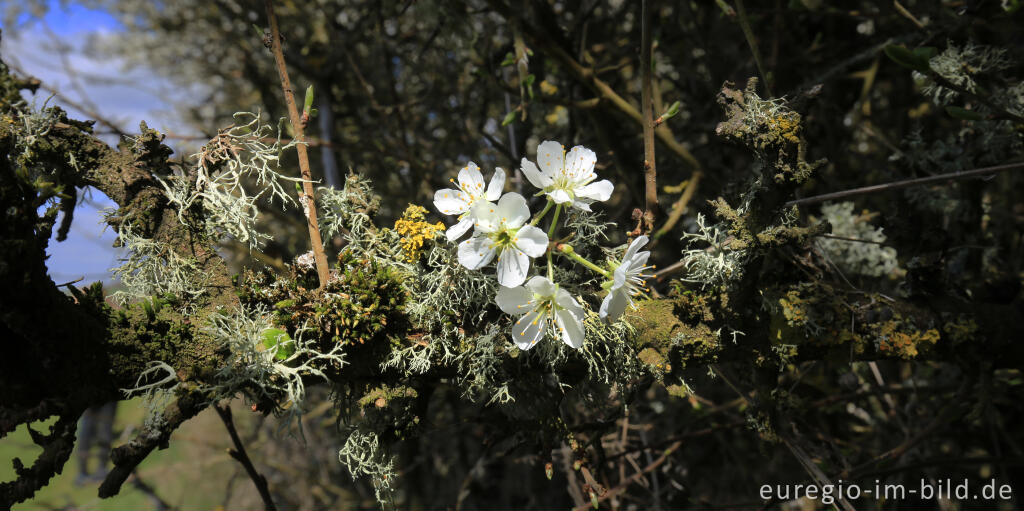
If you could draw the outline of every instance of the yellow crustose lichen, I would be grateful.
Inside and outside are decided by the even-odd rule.
[[[425,221],[424,216],[427,210],[419,205],[409,205],[402,217],[395,222],[394,229],[401,236],[400,244],[409,262],[414,262],[419,256],[425,240],[433,240],[438,233],[442,232],[445,228],[443,223],[439,222],[432,224]]]

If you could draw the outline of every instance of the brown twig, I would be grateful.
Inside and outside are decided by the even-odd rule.
[[[315,198],[306,145],[304,143],[303,127],[295,101],[281,46],[280,32],[274,10],[272,0],[265,0],[264,2],[271,31],[271,46],[289,114],[290,122],[293,128],[295,140],[299,142],[296,146],[299,165],[303,181],[303,195],[300,199],[304,206],[311,243],[321,288],[325,286],[329,279],[329,272],[327,260],[318,226]]]
[[[597,501],[599,502],[612,497],[628,488],[628,486],[665,463],[670,455],[682,445],[682,441],[680,440],[675,442],[663,451],[660,456],[641,471],[631,476],[614,488],[611,489],[598,496]],[[585,511],[591,504],[587,503],[573,508],[573,511]]]
[[[771,76],[765,72],[756,39],[751,27],[742,0],[735,0],[736,4],[736,12],[739,14],[737,18],[751,51],[759,72],[763,80],[769,97],[774,97]]]
[[[897,0],[893,0],[894,7],[898,13],[911,21],[915,25],[920,29],[925,29],[925,24],[919,20]]]
[[[862,195],[883,191],[888,191],[924,185],[982,177],[1000,172],[1024,168],[1024,162],[987,167],[964,171],[960,171],[928,177],[911,179],[835,192],[791,201],[786,203],[786,207],[820,203],[826,201]]]
[[[57,89],[49,86],[36,78],[32,77],[14,63],[7,62],[8,67],[30,80],[41,89],[52,94],[64,104],[81,112],[89,118],[95,120],[98,124],[103,125],[110,129],[112,133],[122,137],[127,134],[121,127],[111,120],[107,119],[81,102],[77,102],[61,92]]]
[[[522,23],[521,27],[525,35],[530,38],[536,46],[543,47],[549,56],[560,62],[571,75],[628,117],[640,124],[644,124],[642,113],[620,95],[609,85],[598,77],[593,69],[585,67],[581,64],[548,36],[528,23]],[[669,132],[657,130],[655,133],[658,140],[673,153],[680,157],[690,169],[701,169],[700,163],[687,148],[677,141]],[[509,20],[522,21],[522,13],[511,8],[498,0],[489,0],[489,5],[499,14]]]
[[[657,177],[655,153],[655,132],[653,108],[652,61],[651,16],[651,9],[649,0],[642,0],[642,41],[641,52],[642,86],[642,111],[643,119],[642,123],[644,146],[645,202],[644,222],[645,226],[644,231],[650,233],[654,227],[654,220],[659,211],[657,188]]]
[[[215,404],[213,407],[219,415],[227,430],[234,445],[234,449],[229,449],[228,454],[243,466],[256,487],[264,503],[265,507],[268,511],[272,511],[277,510],[268,488],[266,478],[257,471],[247,454],[243,444],[234,425],[232,413],[228,406],[221,407]]]
[[[681,218],[685,211],[688,204],[692,199],[696,191],[698,185],[702,177],[702,171],[694,171],[686,187],[680,197],[674,204],[664,225],[654,233],[653,238],[656,241],[670,231]]]

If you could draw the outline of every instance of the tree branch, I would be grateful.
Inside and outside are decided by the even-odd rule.
[[[643,0],[641,8],[642,14],[641,70],[642,80],[642,110],[643,114],[642,125],[644,149],[645,197],[644,232],[649,233],[653,232],[655,219],[659,212],[657,185],[657,176],[655,150],[655,132],[653,108],[652,75],[653,60],[652,53],[650,0]]]
[[[215,404],[213,407],[219,415],[229,434],[234,445],[234,449],[228,451],[229,455],[240,463],[244,468],[256,487],[263,501],[267,511],[275,511],[276,507],[269,491],[267,482],[265,477],[258,472],[251,461],[240,438],[234,425],[232,413],[229,406],[222,407]]]
[[[303,125],[295,102],[292,88],[282,50],[280,34],[272,0],[265,0],[264,3],[271,31],[271,48],[281,83],[295,139],[299,165],[303,181],[303,197],[299,198],[303,205],[307,220],[307,224],[321,289],[326,285],[330,277],[328,264],[318,225],[315,196],[309,164],[307,148],[304,142]]]

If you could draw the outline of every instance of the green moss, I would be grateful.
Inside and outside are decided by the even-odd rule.
[[[378,408],[383,408],[398,399],[405,399],[416,398],[418,394],[415,389],[409,387],[403,386],[393,388],[391,387],[382,386],[373,389],[369,391],[360,398],[357,403],[360,408],[365,408],[371,406]]]
[[[685,325],[680,320],[675,312],[676,302],[671,300],[649,300],[637,303],[637,309],[628,311],[625,317],[627,321],[635,327],[638,333],[636,343],[638,348],[651,347],[665,354],[673,345],[672,341]]]

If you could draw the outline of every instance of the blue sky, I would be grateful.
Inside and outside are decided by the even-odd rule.
[[[39,20],[23,15],[14,26],[4,27],[0,53],[4,60],[16,68],[41,80],[44,85],[57,91],[74,102],[94,104],[97,112],[129,133],[137,133],[140,120],[145,120],[149,126],[164,131],[187,132],[187,127],[174,113],[173,97],[174,85],[147,69],[126,69],[124,63],[115,58],[93,58],[83,51],[89,37],[108,36],[121,30],[121,26],[115,17],[106,12],[89,9],[73,2],[63,7],[59,1],[51,0],[47,14]],[[115,206],[102,194],[94,190],[80,197],[69,237],[63,244],[51,240],[47,265],[54,282],[61,283],[83,278],[83,285],[96,280],[110,281],[110,268],[117,266],[121,251],[112,247],[116,235],[103,222],[102,210]],[[75,118],[88,119],[89,115],[76,109],[57,97],[49,101],[62,106]],[[50,94],[42,91],[34,97],[26,98],[40,106]],[[67,47],[65,64],[56,48],[58,44]],[[110,144],[117,144],[117,135],[108,135],[103,138]],[[102,81],[97,78],[117,76],[118,82]]]

